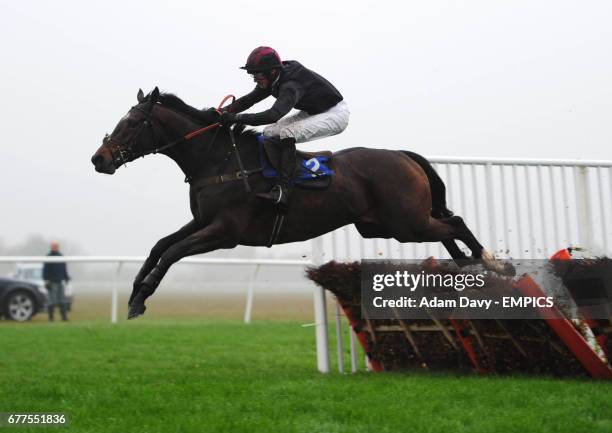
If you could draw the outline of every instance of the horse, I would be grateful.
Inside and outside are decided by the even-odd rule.
[[[239,246],[267,246],[279,213],[271,204],[256,197],[255,193],[269,191],[273,181],[262,176],[256,132],[242,127],[232,129],[219,123],[219,114],[214,109],[202,110],[190,106],[173,94],[160,92],[157,87],[146,96],[139,89],[136,104],[117,124],[111,134],[107,134],[91,159],[96,171],[111,175],[122,165],[149,154],[161,153],[175,161],[190,185],[190,208],[193,218],[179,229],[156,242],[135,278],[129,302],[128,320],[144,314],[146,299],[152,295],[171,266],[183,257]],[[460,240],[469,248],[473,259],[481,259],[486,267],[501,273],[509,273],[508,269],[481,245],[460,216],[454,215],[447,207],[445,185],[432,166],[424,157],[409,151],[353,147],[333,153],[329,165],[333,172],[331,184],[324,190],[294,189],[291,202],[284,215],[284,225],[275,238],[275,244],[298,242],[314,238],[353,223],[363,238],[393,238],[400,242],[441,242],[456,262],[469,259],[455,242]]]

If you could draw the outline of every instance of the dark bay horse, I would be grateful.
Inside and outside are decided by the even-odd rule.
[[[190,185],[190,205],[193,219],[177,231],[159,240],[154,246],[135,279],[129,303],[128,319],[144,314],[146,299],[153,294],[171,265],[184,257],[239,245],[264,246],[270,237],[276,212],[269,203],[257,198],[254,194],[269,190],[271,183],[258,170],[260,163],[255,133],[237,128],[234,137],[253,191],[247,192],[241,176],[228,131],[225,127],[214,128],[192,139],[184,139],[191,132],[218,121],[215,111],[201,111],[186,104],[174,95],[160,93],[156,87],[146,98],[140,90],[137,103],[120,121],[91,159],[97,172],[113,174],[118,167],[139,157],[159,152],[176,161]],[[485,266],[499,272],[509,271],[483,248],[459,216],[455,216],[446,208],[444,184],[430,164],[422,156],[406,151],[360,148],[349,148],[333,154],[330,165],[335,174],[327,190],[295,189],[283,228],[276,243],[298,242],[314,238],[349,224],[354,224],[364,238],[393,238],[401,242],[442,242],[455,261],[467,259],[454,240],[460,240],[470,249],[473,258],[483,259]]]

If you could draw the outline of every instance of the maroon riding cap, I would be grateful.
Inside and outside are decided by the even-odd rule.
[[[265,71],[275,68],[282,67],[281,59],[277,52],[272,47],[260,46],[252,51],[248,57],[246,64],[240,68],[248,71],[246,72],[252,73]]]

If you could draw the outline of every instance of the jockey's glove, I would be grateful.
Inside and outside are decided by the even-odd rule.
[[[229,127],[236,123],[236,113],[224,112],[223,113],[221,117],[221,122],[224,126]]]

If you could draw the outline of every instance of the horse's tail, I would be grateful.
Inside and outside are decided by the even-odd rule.
[[[426,158],[416,153],[408,151],[401,151],[404,153],[418,164],[424,171],[427,176],[430,186],[432,198],[432,210],[431,215],[435,218],[441,218],[453,216],[453,212],[447,208],[446,201],[446,188],[444,183],[431,164]]]

